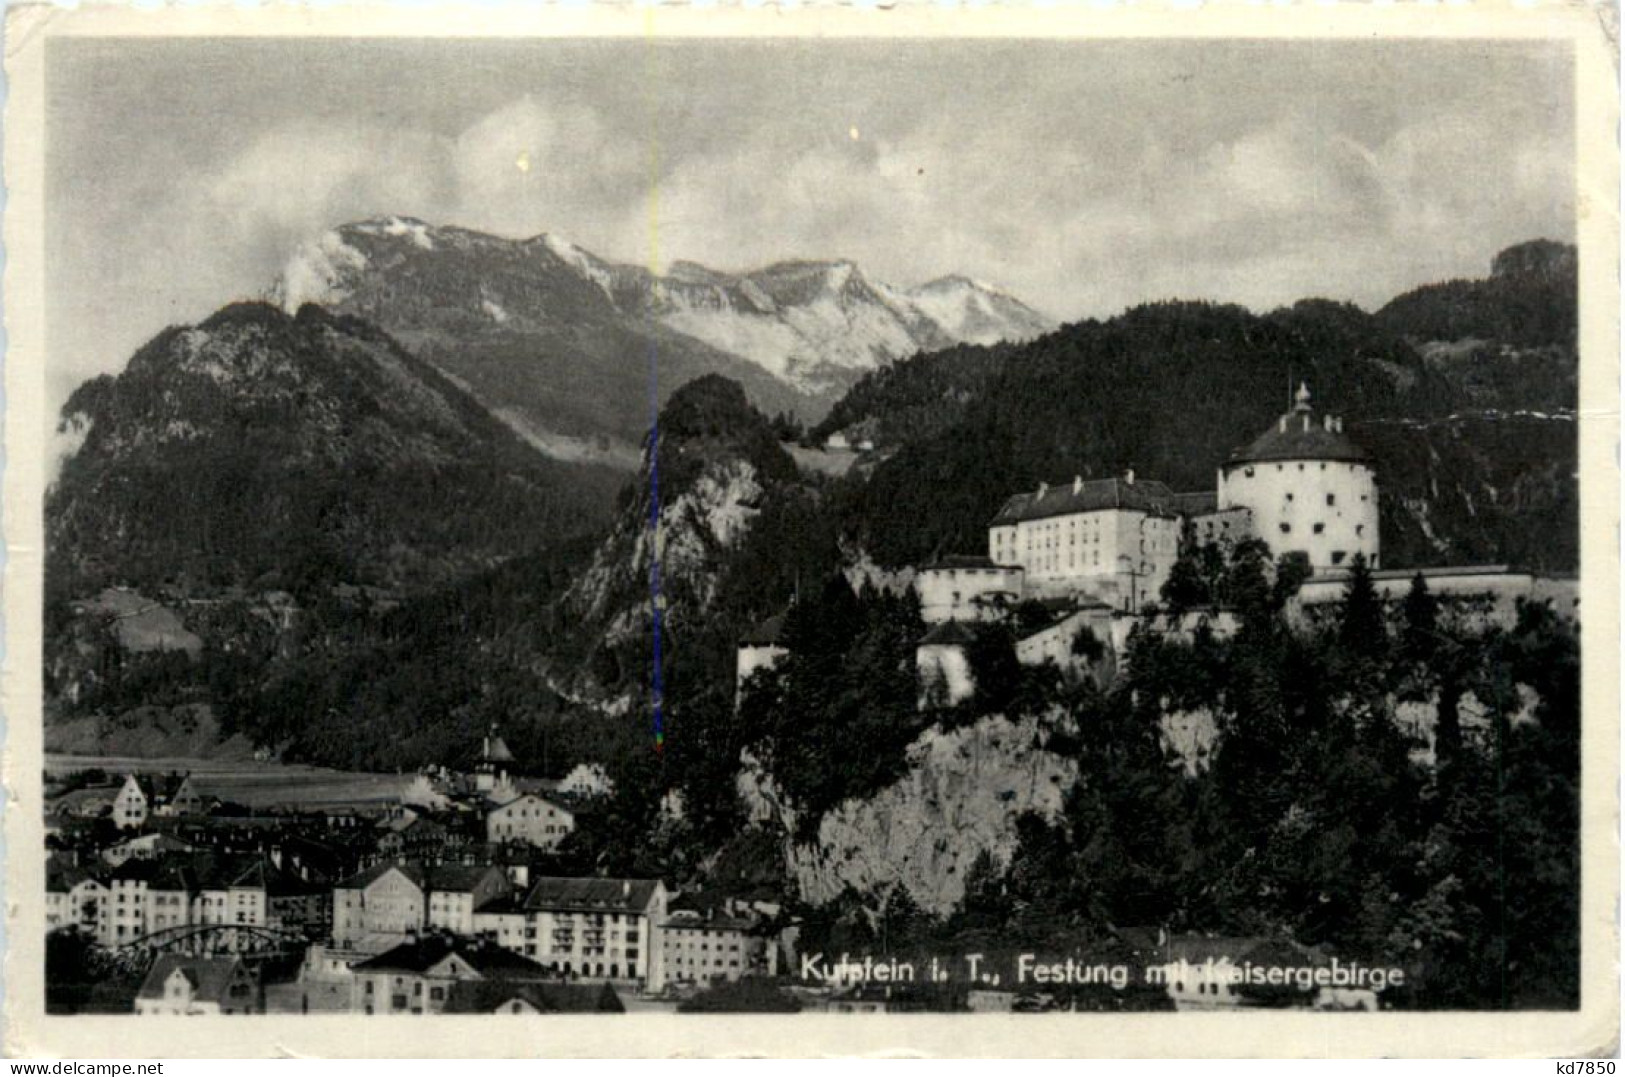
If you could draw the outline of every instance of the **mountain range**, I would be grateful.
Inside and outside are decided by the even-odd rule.
[[[872,280],[850,261],[786,261],[743,273],[722,272],[681,260],[662,272],[604,259],[553,234],[515,240],[397,216],[344,224],[300,245],[266,295],[290,313],[308,301],[369,320],[453,378],[541,450],[557,458],[598,461],[632,469],[652,412],[678,385],[713,372],[737,380],[758,409],[816,421],[860,377],[901,358],[955,344],[1029,339],[1053,327],[1047,318],[995,287],[952,275],[906,290]]]

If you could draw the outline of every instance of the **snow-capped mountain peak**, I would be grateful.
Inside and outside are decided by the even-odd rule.
[[[466,349],[469,334],[517,337],[542,333],[580,353],[584,334],[605,339],[587,351],[623,354],[620,334],[682,334],[700,354],[725,353],[711,369],[731,363],[751,365],[808,406],[795,409],[814,416],[866,372],[918,352],[965,342],[981,344],[1029,338],[1052,327],[1048,320],[1006,293],[963,277],[945,277],[911,290],[873,280],[853,261],[841,258],[785,260],[747,271],[722,271],[689,261],[676,261],[663,273],[607,259],[552,232],[514,240],[400,216],[382,216],[337,227],[297,247],[267,297],[290,313],[309,301],[367,317],[408,341],[431,334],[443,349],[456,340]]]
[[[968,343],[990,344],[1005,340],[1022,341],[1040,335],[1054,327],[1047,319],[996,286],[958,274],[935,278],[905,293],[911,301],[955,338]]]

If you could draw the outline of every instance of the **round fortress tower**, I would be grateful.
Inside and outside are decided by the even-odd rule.
[[[1374,466],[1368,454],[1345,435],[1340,417],[1312,414],[1308,387],[1300,384],[1293,408],[1251,443],[1234,451],[1218,472],[1217,507],[1251,509],[1254,531],[1278,556],[1301,553],[1316,572],[1346,569],[1356,553],[1363,553],[1372,568],[1379,567],[1378,498]]]

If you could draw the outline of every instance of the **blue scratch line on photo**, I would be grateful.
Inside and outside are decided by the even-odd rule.
[[[652,718],[655,748],[661,751],[664,741],[663,716],[663,606],[661,592],[661,558],[663,553],[660,520],[659,462],[660,433],[658,419],[658,383],[657,346],[652,340],[649,346],[649,399],[651,420],[649,442],[649,471],[650,475],[649,520],[651,547],[649,583],[652,620]]]

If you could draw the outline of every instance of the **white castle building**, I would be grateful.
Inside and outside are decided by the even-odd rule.
[[[1380,563],[1376,474],[1367,453],[1345,435],[1340,417],[1313,414],[1308,387],[1300,385],[1293,408],[1255,440],[1235,450],[1218,470],[1216,492],[1177,493],[1158,480],[1137,480],[1132,470],[1122,477],[1039,487],[1010,497],[989,524],[987,557],[950,557],[921,569],[916,580],[925,619],[930,622],[987,620],[1024,599],[1076,598],[1102,602],[1132,614],[1147,600],[1156,600],[1178,557],[1185,525],[1193,525],[1198,542],[1264,539],[1276,556],[1301,556],[1316,573],[1338,570],[1362,552],[1374,568]]]
[[[974,691],[965,649],[973,622],[1004,620],[1022,603],[1037,599],[1050,613],[1047,624],[1027,624],[1017,639],[1017,658],[1025,664],[1054,663],[1073,676],[1101,668],[1073,639],[1085,630],[1111,654],[1120,656],[1144,606],[1157,601],[1180,553],[1187,525],[1198,544],[1263,540],[1275,558],[1300,559],[1310,570],[1290,609],[1296,617],[1341,600],[1356,555],[1364,555],[1380,597],[1397,602],[1420,574],[1438,596],[1482,604],[1486,615],[1510,624],[1520,600],[1547,601],[1561,616],[1577,617],[1576,581],[1513,571],[1505,564],[1382,570],[1377,472],[1371,456],[1345,434],[1341,417],[1314,413],[1307,384],[1299,386],[1290,409],[1253,440],[1234,450],[1217,469],[1215,491],[1177,493],[1162,481],[1123,477],[1048,484],[1010,496],[989,523],[987,555],[950,555],[918,569],[913,579],[923,618],[931,627],[916,653],[926,698],[954,704]],[[739,679],[784,658],[779,623],[771,622],[739,643]],[[1222,634],[1234,629],[1233,611],[1192,611],[1175,631],[1188,631],[1200,620]]]

